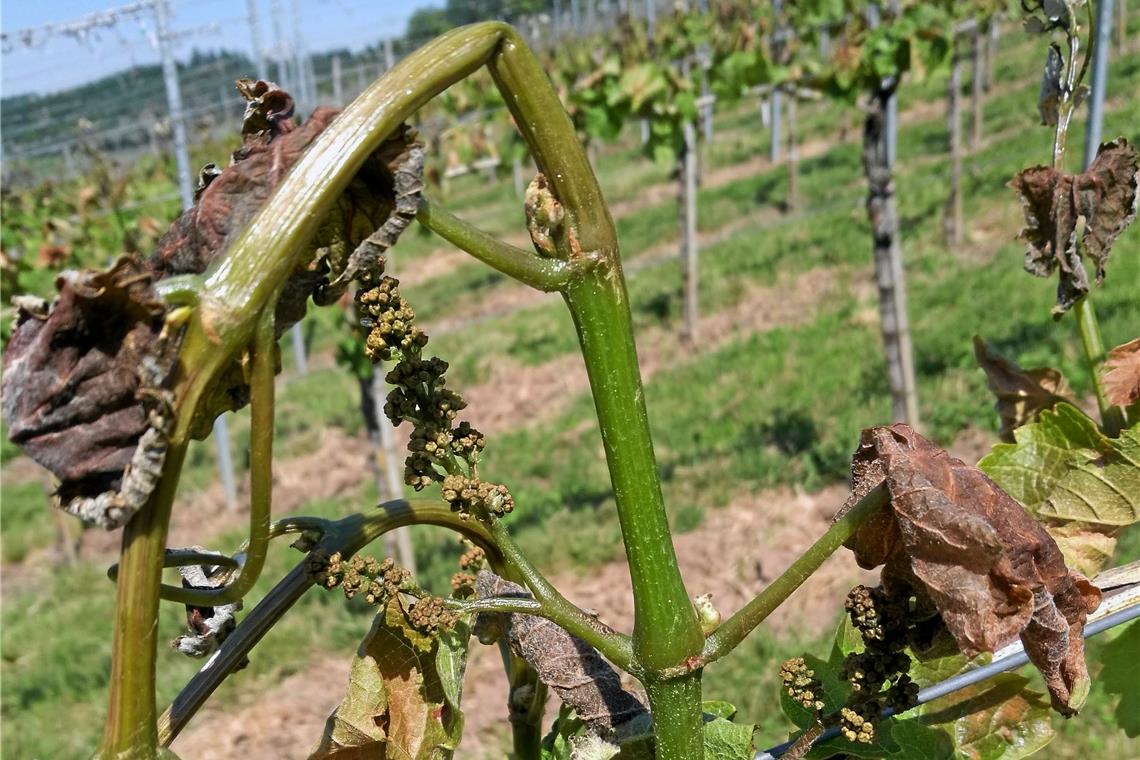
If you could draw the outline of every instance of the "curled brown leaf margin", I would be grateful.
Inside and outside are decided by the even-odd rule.
[[[317,108],[302,125],[293,124],[293,98],[271,82],[243,80],[237,86],[248,102],[242,128],[243,142],[222,172],[210,165],[201,174],[194,205],[174,222],[146,260],[126,255],[108,269],[64,273],[58,283],[58,295],[51,304],[20,298],[17,323],[4,354],[5,370],[0,386],[4,415],[13,441],[61,480],[56,501],[88,522],[108,528],[120,527],[143,505],[162,471],[166,434],[155,421],[154,402],[176,357],[178,339],[160,346],[167,306],[153,284],[172,275],[199,275],[236,240],[290,169],[339,113],[332,108]],[[330,278],[331,251],[349,252],[382,224],[393,211],[394,159],[415,142],[415,132],[402,127],[366,163],[320,227],[309,256],[290,277],[275,307],[275,330],[279,335],[304,316],[309,299]],[[203,402],[206,408],[191,435],[199,439],[208,435],[213,417],[248,403],[248,389],[239,363],[235,363]]]
[[[1140,153],[1122,137],[1100,145],[1096,157],[1085,172],[1073,175],[1048,166],[1039,165],[1023,170],[1008,183],[1022,201],[1025,224],[1018,237],[1026,242],[1024,269],[1038,277],[1048,277],[1059,270],[1057,302],[1053,310],[1054,317],[1060,317],[1089,292],[1089,280],[1078,245],[1078,224],[1084,218],[1081,246],[1095,266],[1095,279],[1098,284],[1103,281],[1112,246],[1119,235],[1136,218],[1140,189]]]
[[[883,567],[881,582],[890,593],[911,593],[919,607],[932,603],[963,653],[969,656],[994,651],[1020,637],[1030,660],[1043,675],[1054,709],[1064,715],[1074,714],[1086,699],[1090,682],[1084,658],[1083,627],[1087,616],[1100,604],[1100,591],[1084,577],[1066,567],[1061,552],[1046,530],[980,470],[955,458],[902,423],[864,430],[851,465],[855,498],[884,482],[891,496],[889,507],[861,526],[847,543],[862,568]]]

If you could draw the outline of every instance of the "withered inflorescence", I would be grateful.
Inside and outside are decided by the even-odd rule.
[[[506,486],[482,481],[477,472],[478,458],[485,446],[485,436],[465,421],[456,422],[457,415],[465,406],[462,396],[446,387],[447,362],[437,357],[424,358],[421,353],[429,338],[415,323],[415,313],[400,293],[397,279],[379,273],[364,282],[355,299],[361,325],[369,330],[364,351],[372,362],[395,361],[395,365],[384,377],[392,387],[383,410],[396,426],[406,421],[413,425],[408,444],[409,455],[405,461],[405,482],[417,490],[440,482],[444,499],[462,517],[488,521],[509,513],[515,504]]]
[[[874,727],[885,706],[901,712],[916,705],[918,686],[908,676],[911,660],[904,650],[909,646],[923,646],[929,637],[928,627],[911,612],[909,596],[888,594],[882,587],[869,588],[859,584],[848,593],[845,606],[852,624],[862,635],[865,647],[863,651],[847,655],[839,676],[850,684],[853,694],[839,714],[839,725],[842,735],[852,742],[869,743],[874,740]]]

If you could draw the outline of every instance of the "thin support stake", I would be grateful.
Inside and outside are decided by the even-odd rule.
[[[307,374],[307,359],[304,335],[302,328],[301,323],[297,322],[290,329],[291,337],[291,341],[296,369],[299,375],[303,376]]]
[[[1093,42],[1093,55],[1088,109],[1089,114],[1085,133],[1084,156],[1084,166],[1087,168],[1095,157],[1097,149],[1101,141],[1102,133],[1105,93],[1107,81],[1107,62],[1113,16],[1112,12],[1113,0],[1099,0],[1097,7],[1095,38]]]
[[[683,292],[684,309],[683,314],[682,340],[691,346],[696,341],[698,325],[698,261],[696,167],[697,149],[696,128],[692,122],[687,121],[682,124],[684,144],[681,171],[681,213]]]

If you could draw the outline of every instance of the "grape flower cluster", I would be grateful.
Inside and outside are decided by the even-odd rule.
[[[818,713],[825,705],[821,698],[822,690],[822,685],[815,677],[814,671],[809,668],[803,657],[796,657],[785,661],[781,666],[780,675],[785,691],[792,700],[803,707]]]
[[[405,482],[418,491],[434,483],[441,483],[443,499],[464,519],[471,517],[487,522],[510,512],[515,504],[506,486],[481,481],[477,471],[478,459],[486,443],[484,435],[466,422],[456,422],[456,416],[466,405],[460,395],[446,387],[447,362],[437,357],[424,358],[422,354],[429,337],[415,324],[416,314],[400,292],[398,279],[381,274],[373,274],[364,278],[355,298],[360,323],[368,332],[364,351],[372,362],[395,361],[395,365],[384,377],[391,387],[383,412],[398,426],[407,420],[412,426],[405,465]]]
[[[448,607],[446,601],[439,597],[423,594],[413,583],[409,572],[388,558],[381,562],[372,557],[356,555],[346,561],[338,551],[326,559],[313,555],[306,569],[317,584],[328,589],[340,587],[348,600],[362,594],[368,604],[383,608],[393,601],[400,602],[408,623],[422,633],[433,636],[454,626],[461,613]],[[408,605],[402,604],[401,594],[416,596]]]
[[[869,588],[859,584],[850,591],[845,602],[845,608],[854,627],[861,633],[865,646],[864,651],[847,654],[839,675],[852,687],[852,695],[839,715],[839,727],[842,735],[850,742],[871,743],[875,737],[875,724],[886,706],[900,712],[916,705],[918,686],[908,676],[911,660],[904,650],[925,635],[924,627],[913,623],[908,596],[888,594],[882,587]]]

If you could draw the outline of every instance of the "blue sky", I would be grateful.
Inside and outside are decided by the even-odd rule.
[[[45,93],[73,86],[137,64],[157,63],[159,57],[150,42],[154,24],[146,15],[138,20],[123,21],[112,30],[100,30],[82,43],[72,37],[56,36],[29,49],[17,41],[3,54],[0,66],[0,94],[7,96],[31,92]],[[443,4],[443,0],[297,0],[302,34],[306,48],[312,52],[337,48],[361,49],[388,36],[402,35],[409,16],[419,7]],[[172,29],[193,30],[175,48],[180,59],[188,57],[192,49],[230,49],[250,53],[252,45],[246,0],[171,0],[173,12]],[[132,0],[6,0],[0,4],[0,28],[10,36],[26,28],[77,21],[94,12],[125,6]],[[271,9],[276,6],[282,10],[282,34],[287,39],[293,39],[293,0],[256,0],[263,44],[268,46],[275,40]],[[219,28],[207,29],[213,23]]]

